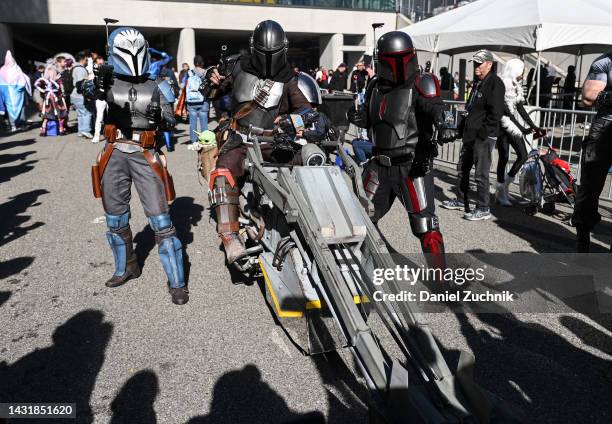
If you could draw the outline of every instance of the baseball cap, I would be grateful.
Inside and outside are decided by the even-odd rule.
[[[481,64],[487,61],[494,61],[494,58],[491,52],[487,50],[483,49],[477,52],[473,55],[472,59],[469,60],[469,62],[473,62]]]

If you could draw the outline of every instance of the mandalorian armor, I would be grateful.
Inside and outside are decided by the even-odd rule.
[[[172,179],[165,166],[163,155],[156,147],[156,132],[162,123],[172,127],[175,122],[172,108],[156,82],[149,79],[148,68],[149,60],[146,41],[140,32],[131,28],[120,28],[112,33],[109,39],[109,56],[112,67],[101,67],[95,80],[88,83],[83,89],[106,99],[108,106],[104,121],[107,142],[92,170],[95,196],[102,198],[108,230],[107,239],[113,254],[115,265],[115,272],[105,284],[109,287],[119,287],[130,279],[139,277],[141,272],[132,244],[132,232],[129,224],[130,214],[131,186],[135,185],[145,213],[154,232],[159,254],[167,279],[173,303],[182,305],[188,301],[188,292],[186,288],[181,244],[169,215],[169,204],[174,198]]]
[[[231,93],[232,103],[232,111],[234,114],[247,103],[253,101],[254,107],[248,115],[238,119],[238,124],[243,127],[247,127],[251,125],[266,129],[272,129],[274,126],[274,120],[278,115],[281,99],[284,93],[285,84],[282,82],[264,79],[242,70],[239,60],[234,67],[232,74],[233,80],[233,85]]]
[[[372,140],[378,151],[383,151],[390,156],[394,156],[413,153],[418,142],[418,129],[415,114],[415,102],[414,89],[408,85],[391,91],[377,84],[372,87],[371,96],[368,103],[368,113],[371,122]]]

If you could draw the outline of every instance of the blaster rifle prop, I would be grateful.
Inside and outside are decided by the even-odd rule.
[[[227,45],[221,45],[221,52],[219,62],[216,67],[220,75],[226,77],[232,71],[228,69],[229,65],[227,58]],[[213,87],[209,79],[205,78],[202,83],[201,92],[204,98],[209,99],[213,99],[217,97],[218,91],[221,87]]]

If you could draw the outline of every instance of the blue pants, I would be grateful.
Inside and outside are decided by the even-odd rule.
[[[92,127],[91,129],[92,114],[90,108],[85,103],[83,96],[71,96],[71,101],[75,108],[77,113],[78,131],[80,133],[91,133]]]
[[[187,109],[189,117],[190,129],[190,138],[192,143],[196,143],[198,140],[198,135],[194,132],[198,129],[197,127],[198,121],[200,125],[199,131],[202,132],[208,129],[208,124],[209,102],[205,102],[196,104],[187,104]]]
[[[352,141],[352,145],[354,153],[360,164],[361,163],[365,162],[368,158],[372,156],[373,145],[370,141],[361,139],[355,139]]]

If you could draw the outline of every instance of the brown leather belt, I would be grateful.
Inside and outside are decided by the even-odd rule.
[[[109,144],[116,143],[114,142],[125,144],[136,145],[141,147],[144,149],[151,149],[156,147],[156,131],[133,131],[131,135],[137,135],[139,140],[140,141],[136,141],[124,138],[118,138],[118,128],[114,125],[109,124],[104,126],[104,134]]]

